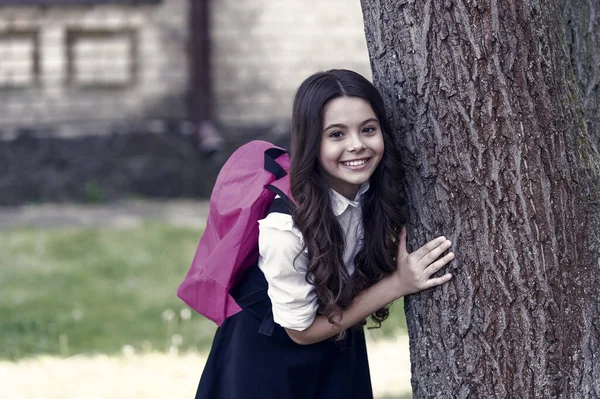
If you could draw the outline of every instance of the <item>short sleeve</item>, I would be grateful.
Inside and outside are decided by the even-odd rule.
[[[291,216],[279,213],[270,213],[266,218],[259,221],[259,266],[265,276],[268,283],[268,294],[272,303],[274,321],[283,327],[300,331],[307,329],[313,322],[318,309],[317,297],[314,286],[306,281],[307,257],[305,252],[298,256],[303,250],[302,236],[298,230],[294,228]]]

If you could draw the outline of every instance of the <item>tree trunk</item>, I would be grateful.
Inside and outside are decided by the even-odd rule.
[[[583,107],[589,135],[596,147],[600,149],[600,22],[600,5],[599,1],[579,0],[560,0],[567,44],[570,58],[583,101]]]
[[[456,257],[449,267],[455,278],[447,285],[407,297],[406,306],[411,351],[413,396],[417,398],[600,398],[600,214],[599,159],[586,133],[581,100],[569,59],[560,11],[555,2],[528,0],[495,1],[429,0],[362,0],[365,27],[375,83],[384,96],[406,169],[405,186],[410,205],[410,243],[414,247],[442,233],[452,240]]]

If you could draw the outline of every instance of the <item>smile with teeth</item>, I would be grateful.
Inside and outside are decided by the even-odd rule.
[[[341,162],[344,166],[355,167],[364,165],[370,159],[366,158],[363,158],[365,159],[362,159],[350,161]]]

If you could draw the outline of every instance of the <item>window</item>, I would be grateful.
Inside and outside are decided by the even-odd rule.
[[[0,31],[0,88],[19,89],[30,87],[38,83],[39,76],[39,47],[38,35],[36,31]]]
[[[124,88],[135,83],[137,71],[136,57],[137,53],[136,31],[128,30],[67,30],[67,67],[69,84],[75,87],[88,88]]]

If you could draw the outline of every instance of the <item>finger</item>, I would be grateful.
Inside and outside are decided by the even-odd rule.
[[[452,276],[452,275],[448,273],[443,276],[427,280],[426,284],[425,285],[425,289],[430,288],[444,284],[451,280]]]
[[[436,248],[446,240],[445,236],[440,236],[430,241],[418,249],[413,253],[413,256],[419,260]]]
[[[428,253],[423,256],[420,260],[421,263],[428,265],[432,263],[441,256],[443,252],[444,252],[450,248],[452,244],[450,240],[444,240],[440,245],[433,249]]]
[[[398,255],[408,255],[408,253],[406,247],[406,235],[407,235],[405,226],[402,227],[399,237]]]
[[[450,252],[440,259],[429,265],[425,270],[425,272],[428,277],[432,275],[441,269],[446,265],[453,259],[454,259],[454,253]]]

